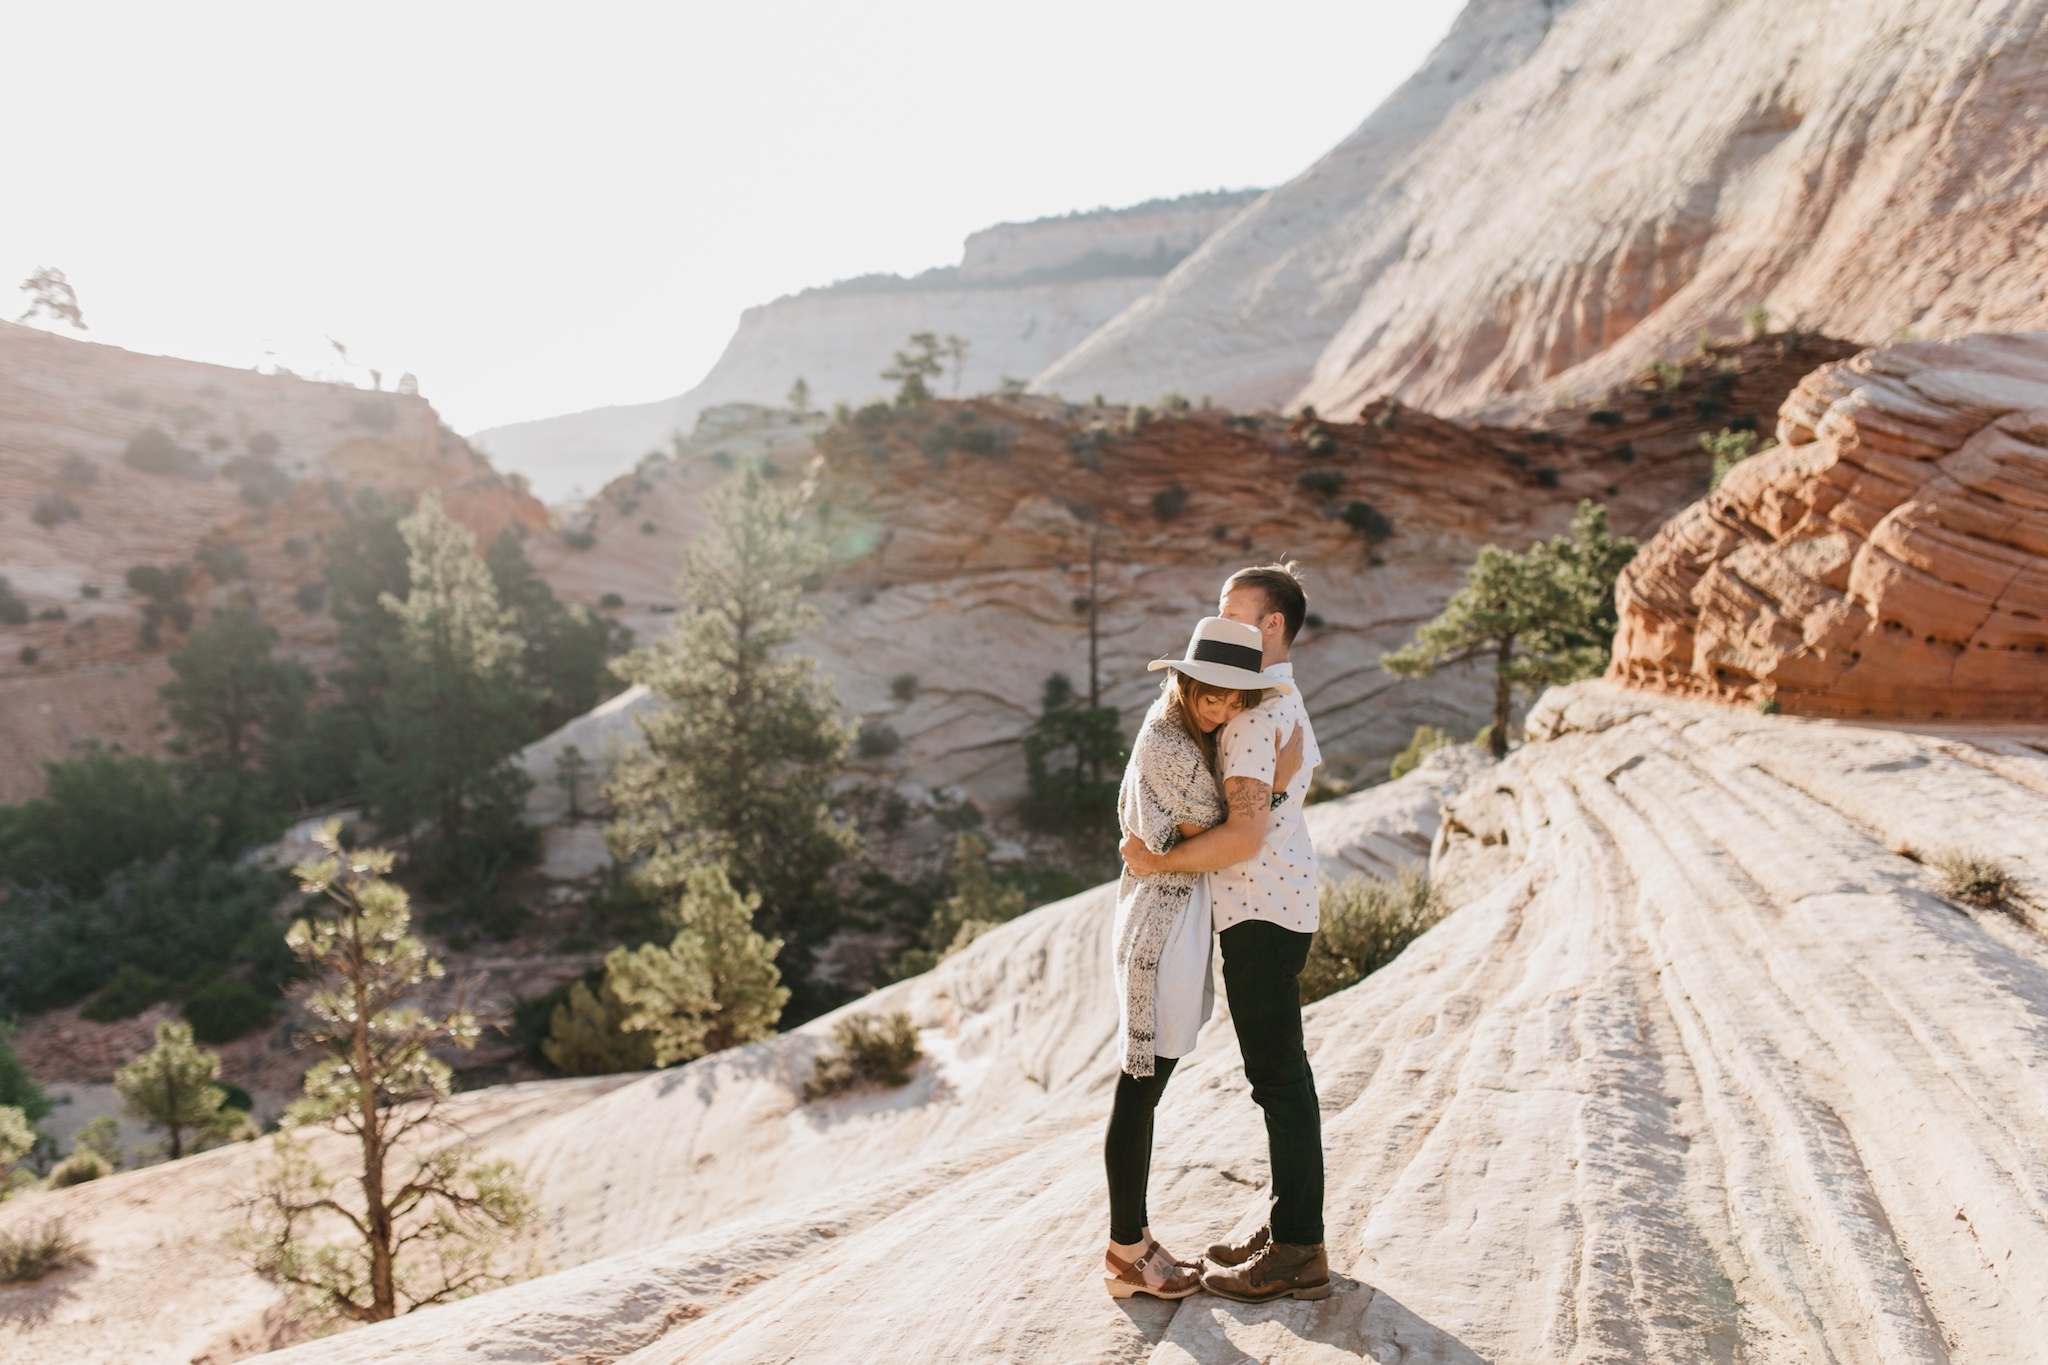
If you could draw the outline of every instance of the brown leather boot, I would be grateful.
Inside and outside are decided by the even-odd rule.
[[[1248,1236],[1233,1243],[1213,1243],[1207,1250],[1206,1259],[1214,1265],[1233,1268],[1243,1265],[1267,1245],[1271,1239],[1270,1225],[1263,1225]]]
[[[1239,1302],[1256,1303],[1287,1297],[1306,1300],[1323,1299],[1331,1292],[1324,1244],[1302,1245],[1269,1242],[1239,1268],[1209,1271],[1202,1278],[1203,1287],[1216,1294]]]

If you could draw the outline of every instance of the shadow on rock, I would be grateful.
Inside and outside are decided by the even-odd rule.
[[[1285,1300],[1259,1305],[1241,1304],[1204,1293],[1183,1301],[1152,1360],[1157,1365],[1333,1365],[1360,1360],[1418,1365],[1487,1365],[1482,1357],[1451,1334],[1427,1322],[1385,1293],[1343,1275],[1333,1275],[1331,1296],[1316,1302]]]

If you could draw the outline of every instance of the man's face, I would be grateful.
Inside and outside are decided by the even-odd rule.
[[[1272,617],[1276,622],[1281,614],[1266,611],[1265,593],[1257,587],[1242,586],[1228,592],[1222,597],[1219,608],[1219,615],[1228,620],[1252,626],[1261,630],[1262,637],[1268,634],[1265,618]]]

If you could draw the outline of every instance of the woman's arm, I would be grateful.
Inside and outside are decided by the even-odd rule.
[[[1133,874],[1143,878],[1163,872],[1195,873],[1221,870],[1254,856],[1263,842],[1271,816],[1271,785],[1253,778],[1237,777],[1225,779],[1224,791],[1230,810],[1225,823],[1191,836],[1163,854],[1155,854],[1136,836],[1126,839],[1120,853]]]

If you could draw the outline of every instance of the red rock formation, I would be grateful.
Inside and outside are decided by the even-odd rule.
[[[1816,370],[1784,401],[1777,429],[1780,446],[1734,467],[1718,491],[1673,518],[1625,573],[1619,588],[1621,622],[1610,677],[1638,686],[1735,699],[1774,698],[1785,710],[1812,715],[2016,719],[2048,717],[2048,333],[1976,335],[1954,343],[1898,342]]]

